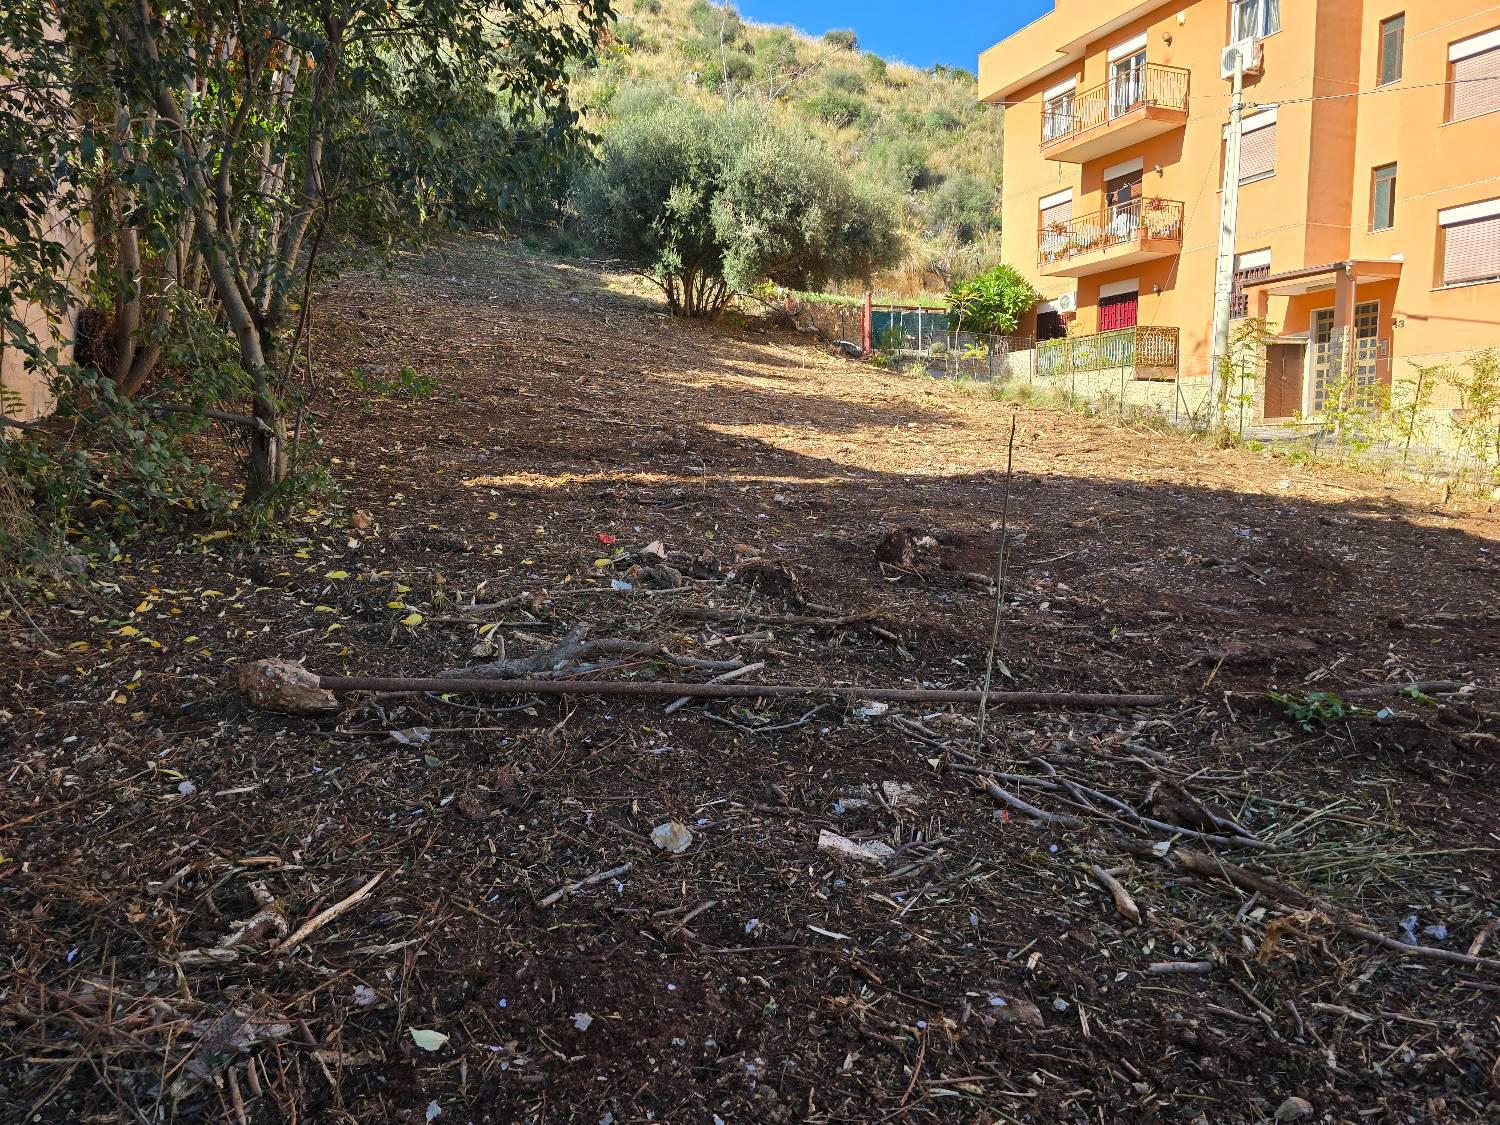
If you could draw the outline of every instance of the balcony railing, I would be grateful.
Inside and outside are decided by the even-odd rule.
[[[1088,253],[1124,245],[1137,245],[1146,240],[1182,241],[1184,204],[1178,201],[1155,198],[1145,198],[1112,205],[1098,212],[1063,223],[1048,224],[1039,232],[1039,262],[1043,267]]]
[[[1149,369],[1144,378],[1177,370],[1179,329],[1174,327],[1136,326],[1107,332],[1038,342],[1037,348],[1037,374],[1044,376],[1074,375],[1118,368],[1135,368],[1139,378],[1141,369]]]
[[[1136,110],[1148,107],[1186,112],[1190,73],[1185,69],[1154,64],[1146,64],[1122,72],[1104,84],[1075,95],[1066,94],[1052,100],[1043,108],[1041,144],[1044,148],[1055,145],[1107,124]]]

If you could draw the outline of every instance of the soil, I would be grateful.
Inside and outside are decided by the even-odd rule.
[[[279,539],[141,537],[81,582],[53,584],[0,618],[4,788],[0,793],[0,1117],[7,1121],[480,1122],[1270,1121],[1476,1122],[1500,1115],[1500,972],[1372,945],[1342,924],[1462,954],[1495,918],[1500,891],[1494,794],[1500,777],[1500,518],[1411,484],[995,398],[980,390],[882,372],[762,323],[684,324],[602,266],[535,259],[478,239],[335,282],[315,302],[316,425],[340,495],[298,507]],[[1001,531],[1009,548],[996,689],[1170,694],[1171,704],[1135,710],[990,711],[982,743],[973,708],[786,700],[701,702],[667,715],[661,699],[355,696],[333,717],[299,718],[252,710],[234,687],[237,666],[265,656],[299,660],[320,674],[421,674],[548,650],[576,625],[696,660],[764,661],[740,682],[975,688],[985,677]],[[1183,848],[1213,852],[1315,899],[1305,910],[1192,873],[1172,858]],[[645,656],[602,657],[566,677],[701,679],[713,674]],[[1227,846],[1147,827],[1106,797],[1178,826],[1229,818],[1264,846]],[[1054,823],[998,804],[975,780],[992,774],[1036,809],[1081,820]],[[1089,867],[1113,869],[1144,918],[1121,916]],[[818,848],[824,830],[894,854],[854,859]],[[379,876],[374,888],[288,949],[278,943]],[[654,846],[652,829],[676,820],[693,834],[681,855]],[[554,891],[629,864],[544,906]]]

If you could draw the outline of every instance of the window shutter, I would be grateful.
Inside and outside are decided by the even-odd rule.
[[[1451,65],[1452,86],[1450,121],[1461,121],[1495,111],[1500,109],[1500,46],[1454,61]]]
[[[1443,284],[1449,285],[1500,277],[1500,214],[1458,223],[1444,227],[1444,253]]]
[[[1062,202],[1041,211],[1041,221],[1044,230],[1054,223],[1066,224],[1072,220],[1072,200],[1070,198]]]
[[[1241,145],[1240,182],[1274,173],[1277,125],[1273,124],[1243,134]]]

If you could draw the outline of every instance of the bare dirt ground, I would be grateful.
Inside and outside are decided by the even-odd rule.
[[[1408,486],[1003,401],[846,362],[787,332],[678,324],[601,273],[471,243],[335,284],[316,305],[320,432],[344,501],[297,513],[283,542],[139,540],[111,567],[0,618],[4,787],[0,792],[0,1118],[6,1121],[489,1122],[1269,1121],[1476,1122],[1500,1115],[1500,938],[1496,787],[1500,777],[1500,519]],[[546,651],[576,625],[692,659],[765,662],[741,681],[973,688],[984,675],[1010,420],[1017,422],[1009,524],[1013,554],[996,686],[1008,689],[1168,693],[1172,703],[1131,711],[997,711],[981,746],[973,708],[730,699],[666,713],[661,699],[353,698],[337,717],[304,720],[250,710],[233,687],[238,664],[276,655],[327,674],[420,673]],[[621,679],[706,678],[655,656],[606,655],[558,675]],[[675,820],[694,837],[681,855],[653,846],[652,829]],[[399,389],[403,366],[434,380],[431,394],[370,393],[354,382]],[[286,936],[379,877],[366,895],[292,945]],[[1092,867],[1112,871],[1142,917],[1119,913]],[[1338,701],[1322,693],[1432,681],[1447,685]],[[1004,807],[979,785],[988,776],[1045,815]],[[823,830],[858,842],[863,859],[819,850]],[[628,866],[543,906],[559,888]]]

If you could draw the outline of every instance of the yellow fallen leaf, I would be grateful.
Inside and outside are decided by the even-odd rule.
[[[333,613],[337,612],[334,608],[326,605],[319,604],[314,607],[314,612],[321,613]]]
[[[349,573],[342,570],[334,570],[327,573],[324,577],[330,580],[341,580],[349,577]]]
[[[295,552],[295,557],[299,559],[307,559],[311,557],[312,552],[305,548]]]
[[[405,603],[399,600],[392,600],[387,603],[387,607],[393,609],[402,609],[406,608]]]
[[[130,625],[126,625],[117,630],[118,635],[127,637],[131,637],[140,635],[140,630]]]
[[[199,640],[198,635],[188,635],[183,642],[185,644],[190,644]]]
[[[113,704],[122,705],[128,703],[128,697],[123,693],[117,693],[112,700]]]
[[[209,542],[229,537],[233,533],[228,530],[219,530],[199,536],[198,538],[200,542]]]
[[[412,612],[402,619],[402,623],[409,626],[415,626],[421,624],[424,619],[422,614],[416,612]]]
[[[153,607],[150,599],[143,600],[135,609],[134,613],[139,614],[147,612]]]

